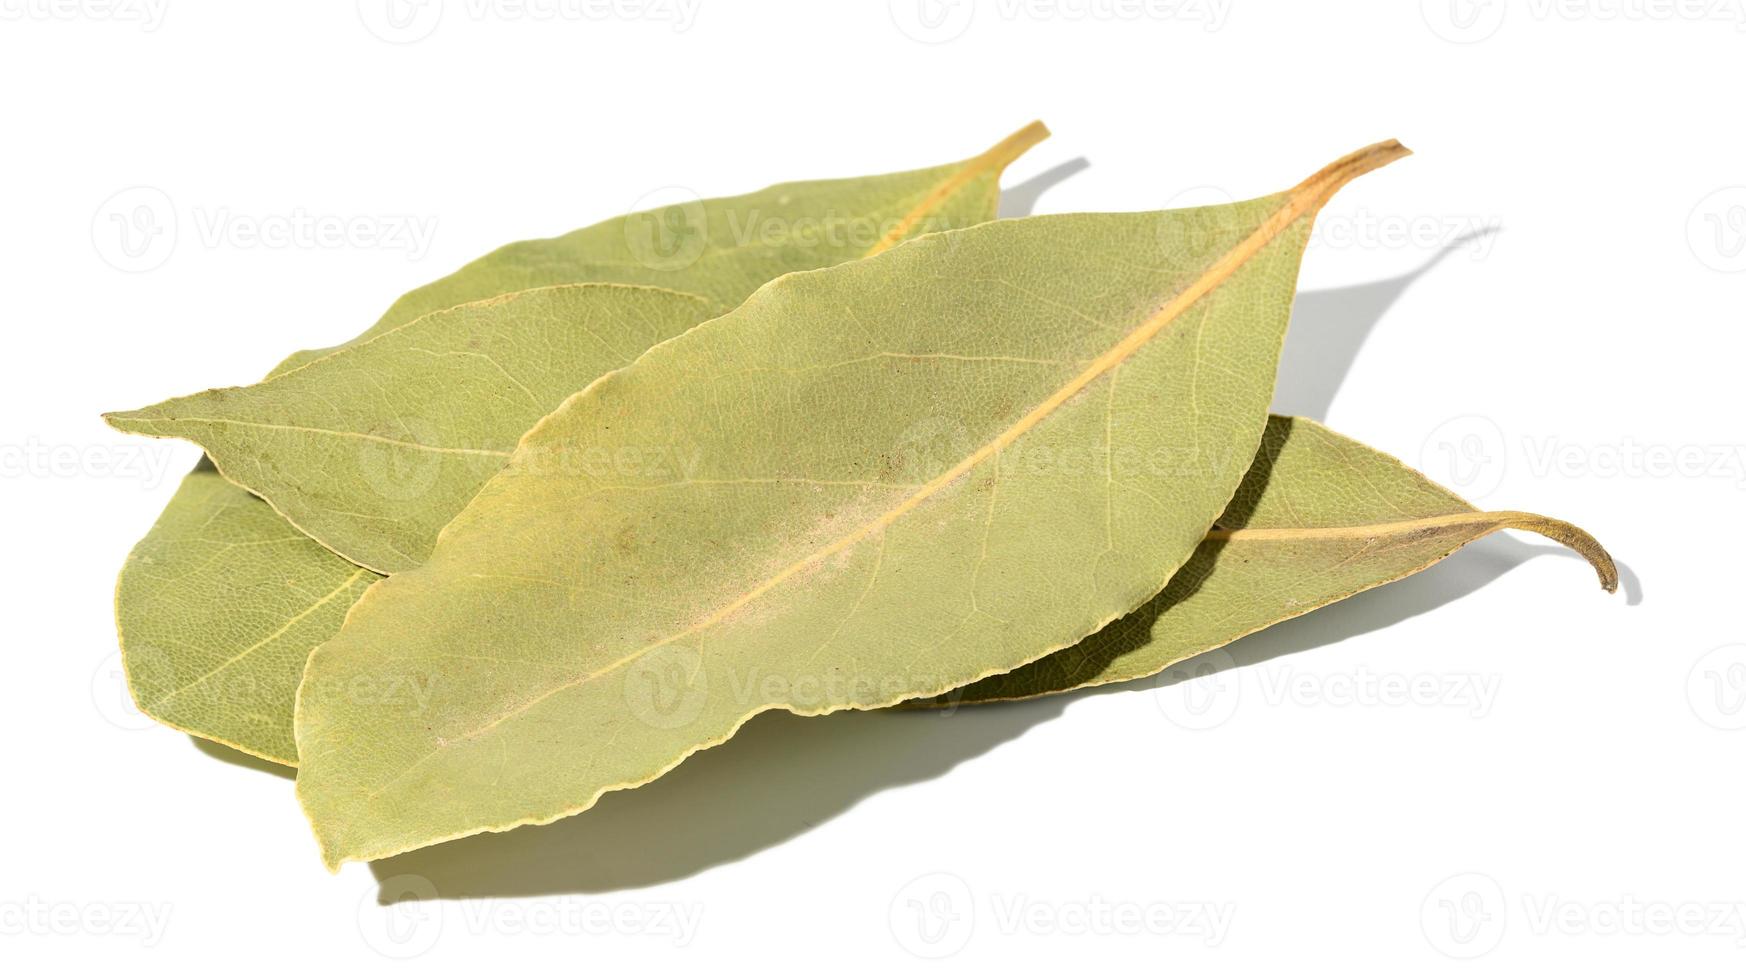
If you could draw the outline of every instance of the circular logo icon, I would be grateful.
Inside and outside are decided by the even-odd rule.
[[[1506,6],[1505,0],[1420,0],[1421,16],[1435,34],[1447,41],[1463,44],[1476,43],[1490,37],[1500,29],[1504,21]]]
[[[445,452],[434,426],[419,418],[397,418],[398,427],[383,426],[358,441],[357,456],[358,475],[377,495],[388,500],[403,501],[415,499],[428,493],[440,477],[446,461],[453,462],[495,460],[495,456],[472,456]]]
[[[1471,500],[1478,500],[1495,491],[1503,482],[1507,469],[1507,446],[1502,428],[1488,416],[1465,415],[1449,419],[1437,426],[1421,444],[1419,466],[1422,471]]]
[[[1705,723],[1722,730],[1734,731],[1746,729],[1746,644],[1730,644],[1709,651],[1694,664],[1687,678],[1687,697],[1693,711]]]
[[[137,646],[125,656],[118,650],[111,653],[98,664],[90,680],[90,693],[94,707],[107,722],[121,730],[136,731],[151,727],[155,724],[135,703],[128,681],[128,670],[133,671],[140,690],[147,692],[167,692],[172,689],[168,658],[157,648]]]
[[[891,900],[888,912],[888,922],[892,934],[899,946],[917,957],[935,959],[952,956],[964,948],[974,933],[974,900],[969,885],[959,876],[945,872],[935,872],[917,877],[898,890]]]
[[[888,458],[889,473],[882,478],[891,482],[923,484],[945,472],[969,457],[979,448],[966,427],[956,420],[931,416],[918,419],[901,434]],[[1016,458],[1018,453],[1012,452],[1007,457]]]
[[[410,959],[429,951],[440,938],[443,926],[441,906],[436,903],[437,891],[429,880],[417,874],[399,874],[382,881],[379,886],[370,888],[360,899],[357,911],[357,921],[360,934],[367,946],[383,956],[394,959]]]
[[[134,273],[151,271],[161,266],[171,257],[177,243],[177,217],[174,205],[167,193],[155,187],[137,186],[119,191],[107,199],[97,208],[91,223],[91,237],[97,253],[107,264],[120,271]]]
[[[1220,649],[1196,656],[1171,666],[1161,673],[1161,682],[1154,690],[1155,701],[1165,717],[1181,727],[1192,730],[1207,730],[1221,725],[1233,718],[1241,699],[1241,683],[1235,671],[1235,661],[1227,651]]]
[[[974,0],[889,0],[890,17],[899,31],[913,40],[927,44],[940,44],[954,40],[966,32],[974,18],[975,8]]]
[[[708,215],[702,200],[694,190],[678,186],[668,186],[649,192],[636,200],[624,220],[626,242],[634,258],[641,264],[656,271],[671,272],[689,267],[703,254],[709,243]]]
[[[1164,202],[1157,223],[1155,235],[1160,254],[1165,260],[1178,259],[1191,262],[1205,253],[1234,229],[1228,211],[1218,210],[1197,211],[1193,209],[1213,208],[1234,203],[1236,199],[1225,189],[1216,185],[1197,185],[1179,190]]]
[[[649,726],[660,729],[671,729],[693,722],[702,711],[708,697],[708,674],[704,671],[700,652],[696,648],[669,644],[644,655],[625,672],[624,690],[627,706],[635,716]]]
[[[1688,246],[1701,263],[1716,271],[1727,273],[1746,271],[1746,186],[1734,186],[1720,189],[1709,194],[1696,205],[1688,217],[1686,229]]]
[[[368,31],[381,40],[395,44],[408,44],[423,40],[436,30],[443,16],[443,0],[357,0],[357,9],[360,20]]]
[[[1449,877],[1428,891],[1421,907],[1421,927],[1426,940],[1440,952],[1455,959],[1471,959],[1484,955],[1497,947],[1503,936],[1507,918],[1505,899],[1501,886],[1488,875],[1470,872]]]

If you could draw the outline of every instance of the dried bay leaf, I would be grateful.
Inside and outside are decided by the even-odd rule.
[[[1192,656],[1221,647],[1245,635],[1430,567],[1466,544],[1504,528],[1533,531],[1573,548],[1593,565],[1607,592],[1617,588],[1617,571],[1609,555],[1590,535],[1568,523],[1519,511],[1481,512],[1393,457],[1338,434],[1311,420],[1273,417],[1255,462],[1226,512],[1192,558],[1154,599],[1078,644],[1003,675],[991,677],[937,699],[936,705],[1026,698],[1150,676]]]
[[[297,701],[298,791],[329,866],[581,812],[607,791],[641,785],[732,733],[751,715],[778,707],[804,714],[884,706],[953,689],[1068,647],[1157,594],[1225,509],[1260,444],[1301,254],[1318,209],[1347,181],[1406,153],[1388,142],[1344,157],[1288,192],[1232,205],[1145,214],[1078,214],[1018,219],[925,237],[865,261],[775,280],[734,311],[666,343],[579,393],[525,435],[510,462],[446,528],[425,564],[371,586],[337,635],[312,655]],[[695,450],[696,468],[681,480],[596,475],[576,462],[590,452]],[[392,710],[356,704],[343,691],[416,681],[430,700]]]
[[[702,297],[655,287],[600,283],[581,283],[528,289],[431,313],[248,387],[214,390],[161,403],[146,410],[105,415],[112,426],[133,433],[188,436],[201,444],[223,475],[263,497],[299,530],[353,563],[386,575],[415,566],[427,555],[437,532],[507,460],[521,434],[570,395],[608,371],[627,365],[648,348],[682,333],[711,315],[714,305]]]
[[[172,726],[275,762],[294,765],[296,754],[290,723],[295,691],[310,650],[337,632],[348,608],[378,576],[342,559],[292,528],[260,501],[204,464],[186,477],[157,523],[131,553],[117,587],[118,626],[129,688],[141,711]]]
[[[969,226],[996,218],[1000,177],[1006,166],[1050,134],[1042,122],[1032,122],[975,157],[941,166],[874,176],[779,183],[749,194],[691,201],[614,218],[553,238],[512,243],[400,298],[355,344],[423,315],[460,304],[534,287],[585,282],[608,282],[656,286],[707,296],[720,314],[731,309],[762,284],[788,272],[825,267],[874,254],[919,234]],[[289,370],[334,350],[330,348],[294,353],[276,372]]]
[[[225,483],[207,467],[190,475],[124,565],[117,586],[117,619],[124,664],[142,711],[168,725],[280,763],[294,763],[290,708],[308,651],[337,630],[353,588],[331,598],[319,585],[352,582],[358,589],[381,576],[361,570],[323,547],[293,546],[300,533],[260,498]],[[758,193],[707,201],[609,220],[559,238],[512,244],[400,299],[371,329],[344,346],[296,353],[273,371],[275,378],[454,306],[495,297],[511,289],[586,282],[603,275],[706,296],[718,313],[774,275],[876,253],[925,231],[973,225],[996,217],[999,177],[1005,166],[1048,134],[1034,122],[978,156],[955,164],[875,177],[779,184]],[[384,451],[350,461],[381,476],[379,488],[395,492],[429,471],[412,449],[377,443]],[[429,413],[419,434],[442,439],[443,414]],[[627,334],[610,338],[627,354],[636,353]],[[238,545],[237,536],[276,541],[273,545]],[[579,376],[565,396],[594,379]]]

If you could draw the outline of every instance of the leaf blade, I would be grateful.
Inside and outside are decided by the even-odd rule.
[[[998,673],[1074,643],[1157,592],[1226,506],[1259,442],[1302,249],[1315,211],[1340,184],[1405,152],[1382,143],[1321,172],[1290,192],[1219,208],[1135,215],[1070,215],[1023,219],[927,237],[859,263],[779,279],[732,313],[694,329],[581,392],[525,435],[511,463],[442,531],[430,562],[371,588],[339,634],[313,655],[298,702],[299,794],[330,865],[579,812],[607,791],[643,784],[772,707],[804,714],[887,705]],[[700,477],[677,484],[605,484],[564,471],[563,459],[588,446],[660,445],[697,437],[708,451]],[[1192,482],[1119,467],[1136,484],[1116,501],[1116,448],[1107,446],[1104,465],[1002,471],[1000,462],[1092,445],[1118,432],[1138,450],[1180,451],[1195,469]],[[402,671],[429,672],[441,691],[425,715],[384,717],[352,711],[323,692]],[[915,427],[940,420],[959,429],[964,450],[912,466]],[[482,658],[494,668],[473,672],[457,665]],[[783,434],[811,430],[815,438],[796,445]],[[416,649],[403,641],[414,622],[422,638]],[[1052,568],[1084,571],[1058,581]]]
[[[1542,534],[1571,547],[1591,563],[1605,591],[1617,588],[1617,572],[1611,558],[1593,537],[1566,522],[1518,511],[1482,512],[1397,460],[1308,420],[1275,417],[1270,421],[1263,447],[1233,504],[1190,561],[1157,596],[1132,613],[1070,649],[916,706],[938,706],[1025,699],[1144,678],[1249,634],[1426,569],[1467,544],[1498,530],[1517,529]]]
[[[743,211],[741,225],[768,217],[799,231],[844,219],[851,233],[864,225],[881,230],[902,222],[910,235],[937,224],[954,228],[995,218],[1000,174],[1008,164],[1049,134],[1041,123],[1032,123],[984,152],[959,163],[875,177],[789,183],[733,198],[699,202],[716,231],[737,232],[728,216]],[[223,610],[236,621],[263,623],[290,618],[280,598],[264,590],[246,593],[226,589],[224,583],[258,577],[261,571],[237,551],[200,553],[189,547],[164,549],[153,529],[130,556],[118,579],[117,623],[126,671],[177,676],[221,651],[238,652],[247,643],[217,623],[201,632],[213,644],[145,644],[141,637],[174,636],[191,610]],[[343,345],[294,353],[271,372],[272,379],[379,337],[414,320],[519,288],[587,281],[590,276],[625,274],[635,219],[659,218],[660,214],[615,218],[558,238],[512,244],[400,299],[367,331]],[[251,679],[256,696],[249,704],[153,716],[169,725],[287,765],[286,752],[293,750],[290,706],[302,670],[265,669]],[[663,286],[687,271],[725,304],[737,289],[749,292],[760,269],[782,272],[798,261],[823,266],[842,256],[801,244],[788,249],[760,247],[754,263],[700,256],[690,267],[665,270],[639,263],[630,271]],[[192,527],[220,518],[274,537],[299,533],[264,500],[244,492],[220,494],[216,475],[173,497],[159,523],[168,527]],[[275,557],[274,573],[288,581],[326,581],[347,563],[320,547],[288,550]],[[174,591],[153,583],[151,572],[204,584],[204,590]],[[238,729],[230,717],[240,707],[264,721]],[[142,548],[156,554],[159,564],[148,572],[138,559]],[[311,637],[305,652],[338,628],[324,620],[325,635]],[[725,267],[739,278],[716,273],[711,265]],[[187,663],[162,663],[163,657],[186,658]],[[238,663],[254,665],[259,654]]]

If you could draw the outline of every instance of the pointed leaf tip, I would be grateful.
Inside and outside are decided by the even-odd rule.
[[[1305,202],[1304,210],[1315,211],[1325,204],[1331,197],[1352,180],[1411,154],[1410,150],[1396,140],[1391,139],[1367,146],[1346,155],[1329,164],[1294,188],[1291,193],[1294,198]]]

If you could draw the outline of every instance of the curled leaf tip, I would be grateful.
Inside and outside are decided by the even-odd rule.
[[[1361,176],[1411,154],[1410,150],[1396,140],[1391,139],[1367,146],[1348,154],[1329,164],[1293,189],[1293,196],[1307,201],[1309,210],[1318,209],[1346,184]]]
[[[1495,516],[1503,526],[1540,534],[1572,549],[1589,562],[1596,572],[1602,588],[1609,593],[1616,593],[1619,582],[1616,564],[1608,552],[1594,537],[1573,524],[1536,514],[1521,512],[1502,512]]]
[[[1035,120],[1010,135],[983,153],[979,159],[992,170],[999,172],[1024,153],[1051,135],[1050,131],[1042,121]]]

